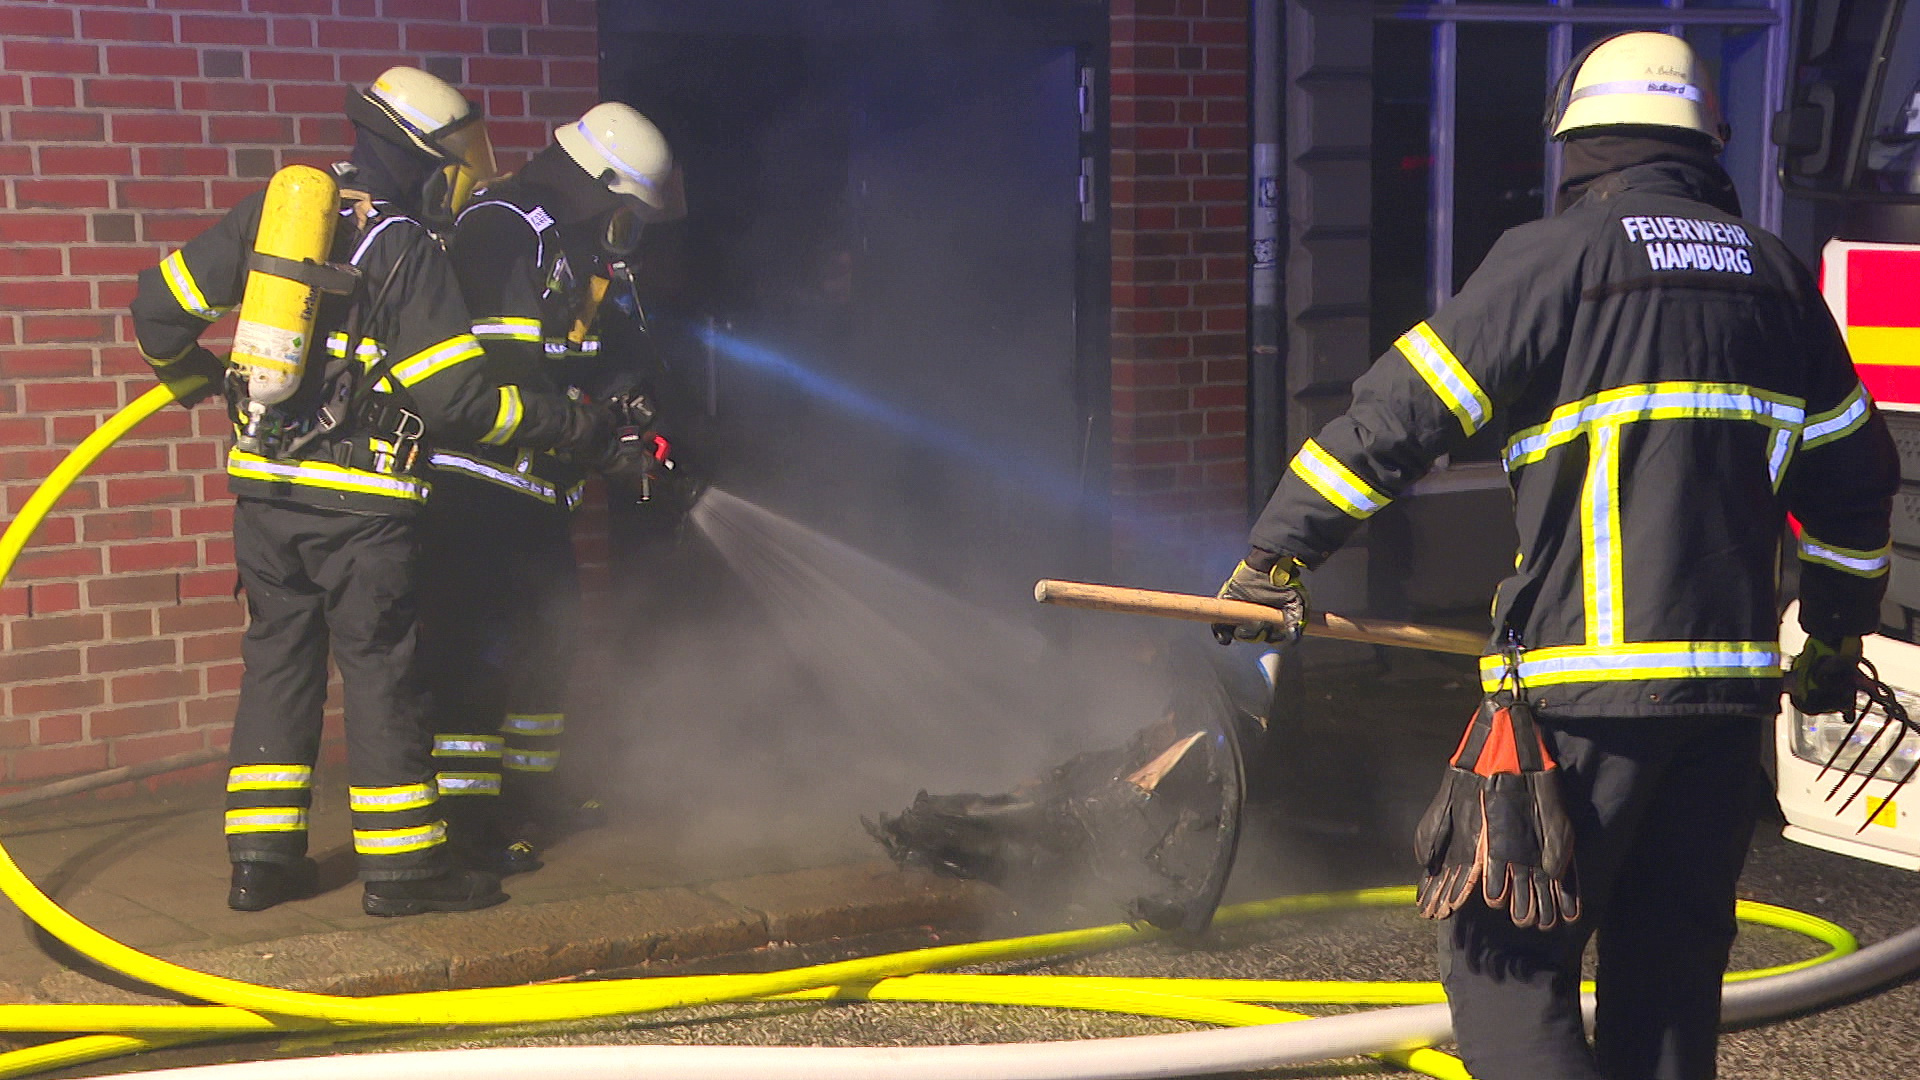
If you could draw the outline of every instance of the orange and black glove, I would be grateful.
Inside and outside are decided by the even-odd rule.
[[[1307,590],[1301,579],[1302,565],[1292,557],[1282,556],[1268,568],[1260,569],[1242,560],[1216,594],[1218,598],[1249,602],[1273,608],[1278,614],[1273,621],[1247,624],[1215,623],[1212,628],[1215,639],[1224,646],[1238,640],[1286,644],[1297,639],[1306,620],[1310,604]],[[1258,558],[1265,553],[1257,553],[1250,558]]]
[[[1440,789],[1416,828],[1415,850],[1425,869],[1417,891],[1417,908],[1425,918],[1446,919],[1476,896],[1489,908],[1505,910],[1516,926],[1544,930],[1580,919],[1581,907],[1573,858],[1574,832],[1560,800],[1558,768],[1537,728],[1529,704],[1504,690],[1484,698],[1448,767]]]

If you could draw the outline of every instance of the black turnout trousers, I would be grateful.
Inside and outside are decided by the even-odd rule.
[[[363,880],[419,880],[446,869],[445,830],[437,812],[424,699],[415,665],[417,610],[414,583],[416,528],[411,517],[357,513],[244,497],[237,500],[234,529],[237,565],[250,616],[242,647],[245,666],[231,745],[226,832],[232,861],[293,862],[307,851],[306,812],[311,803],[312,770],[321,740],[329,650],[342,676],[354,844]]]
[[[1580,922],[1548,932],[1516,928],[1506,913],[1474,902],[1440,926],[1441,967],[1462,1058],[1476,1080],[1705,1080],[1714,1076],[1721,982],[1735,934],[1735,889],[1766,788],[1761,756],[1770,722],[1752,717],[1542,720],[1540,726],[1560,769],[1563,797],[1576,833],[1576,861],[1585,909]],[[1590,937],[1596,941],[1597,1015],[1591,1049],[1583,1031],[1578,996],[1582,953]]]
[[[555,804],[563,737],[574,718],[567,711],[579,619],[580,585],[568,511],[463,475],[439,472],[422,523],[422,671],[432,699],[428,720],[442,803],[460,844],[497,826],[512,827],[541,819]]]

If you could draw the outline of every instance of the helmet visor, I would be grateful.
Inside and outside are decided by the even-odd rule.
[[[499,176],[495,157],[485,124],[476,114],[470,122],[436,135],[435,141],[450,161],[445,168],[448,205],[446,209],[449,214],[457,213],[465,204],[473,191]]]
[[[601,238],[601,246],[605,255],[616,259],[628,256],[638,247],[644,227],[643,208],[635,199],[621,198],[619,206],[606,215]]]

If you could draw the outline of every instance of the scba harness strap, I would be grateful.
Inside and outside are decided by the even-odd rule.
[[[290,459],[317,442],[330,444],[328,457],[338,466],[387,473],[412,473],[426,428],[421,417],[406,405],[406,388],[387,379],[399,357],[390,351],[363,372],[359,355],[368,316],[381,310],[415,249],[410,246],[401,252],[369,304],[353,304],[341,354],[331,359],[322,377],[324,399],[305,431],[271,456]],[[360,279],[359,261],[368,253],[370,206],[359,192],[345,191],[355,219],[355,250],[349,263],[357,286]],[[373,392],[384,381],[389,381],[391,391],[380,395]]]

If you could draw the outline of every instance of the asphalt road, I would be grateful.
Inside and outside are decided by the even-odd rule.
[[[1412,879],[1405,839],[1475,698],[1470,684],[1452,668],[1402,664],[1399,668],[1309,679],[1309,708],[1295,719],[1298,736],[1282,769],[1292,786],[1286,814],[1255,819],[1246,834],[1229,900],[1332,888],[1405,883]],[[454,1033],[257,1044],[242,1055],[231,1050],[180,1051],[141,1059],[143,1068],[243,1058],[403,1049],[604,1043],[713,1043],[846,1046],[1054,1040],[1179,1031],[1190,1027],[1179,1022],[1005,1007],[854,1003],[833,1005],[735,1004],[640,1017],[620,1022],[529,1026],[486,1034]],[[1197,948],[1160,943],[1029,969],[1038,973],[1257,978],[1432,979],[1433,927],[1404,909],[1330,912],[1232,929]],[[1721,1077],[1869,1080],[1920,1076],[1920,984],[1909,982],[1824,1011],[1726,1035],[1721,1046]],[[1799,846],[1780,839],[1777,823],[1762,826],[1743,881],[1742,896],[1800,909],[1842,924],[1871,944],[1920,922],[1920,876]],[[1735,968],[1767,966],[1820,951],[1807,940],[1765,927],[1744,931],[1733,956]],[[1252,1075],[1270,1077],[1415,1075],[1363,1059]],[[1087,909],[1034,915],[1038,926],[1111,921],[1114,913]],[[737,958],[722,964],[788,966],[826,956]],[[132,1063],[122,1062],[69,1075],[123,1071]]]

